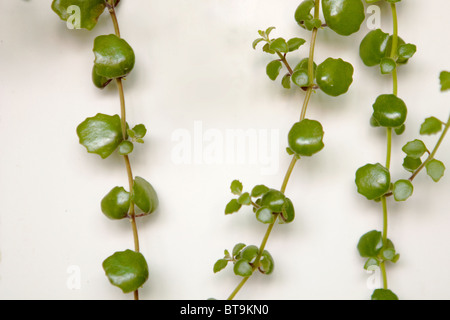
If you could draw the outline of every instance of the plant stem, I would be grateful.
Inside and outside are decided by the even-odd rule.
[[[122,78],[117,78],[116,82],[118,89],[120,99],[121,121],[121,126],[123,139],[126,140],[127,138],[126,107],[125,104],[125,98],[122,80]],[[139,240],[137,227],[136,220],[134,200],[131,200],[128,214],[130,222],[132,227],[133,235],[134,242],[135,252],[139,252],[140,250]],[[123,155],[125,163],[129,186],[130,194],[133,190],[134,180],[130,160],[128,155]],[[109,11],[112,19],[115,31],[116,36],[120,38],[120,33],[119,26],[113,2],[109,7]],[[135,289],[134,294],[134,299],[139,301],[139,291]]]
[[[313,81],[314,77],[314,49],[317,37],[318,29],[314,28],[312,31],[312,36],[311,40],[309,57],[308,64],[308,73],[310,81],[303,104],[300,117],[300,121],[306,118],[306,112],[313,90],[314,85]],[[274,221],[269,225],[259,248],[259,253],[255,260],[255,264],[253,266],[253,272],[259,267],[260,260],[268,240],[276,222],[277,222],[280,214],[278,212],[275,216]],[[293,156],[290,164],[284,178],[280,191],[284,194],[286,190],[289,180],[298,160],[297,156]],[[243,278],[235,289],[228,298],[227,300],[233,300],[237,294],[245,284],[251,276],[248,276]],[[314,16],[318,18],[320,7],[320,0],[315,0],[315,7]],[[284,56],[279,55],[282,62],[288,67],[288,64]],[[292,70],[289,66],[288,71],[292,74]]]
[[[440,137],[437,142],[433,150],[427,158],[420,166],[412,175],[408,180],[413,181],[415,178],[426,165],[432,160],[433,160],[447,133],[450,127],[450,115],[449,118]]]

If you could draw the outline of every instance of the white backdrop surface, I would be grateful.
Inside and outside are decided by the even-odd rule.
[[[246,209],[232,216],[224,216],[224,207],[232,197],[228,186],[233,179],[239,179],[247,190],[259,183],[279,189],[290,160],[285,151],[287,131],[298,118],[304,93],[299,90],[287,91],[266,77],[265,67],[272,57],[250,47],[259,29],[276,26],[273,37],[304,37],[308,43],[290,58],[292,65],[306,55],[310,34],[296,25],[293,14],[299,2],[288,0],[174,0],[170,1],[122,0],[118,12],[122,35],[136,51],[136,67],[125,83],[128,123],[145,123],[149,131],[145,145],[137,146],[131,158],[134,173],[149,180],[159,193],[160,207],[154,214],[139,221],[141,248],[149,263],[150,279],[141,291],[141,299],[226,299],[239,281],[230,268],[214,276],[212,269],[213,263],[238,242],[259,245],[266,228]],[[131,229],[127,221],[116,222],[106,219],[100,211],[100,199],[114,186],[127,184],[125,169],[119,156],[114,155],[106,160],[88,153],[78,142],[75,130],[79,122],[98,113],[119,114],[118,93],[113,85],[102,91],[95,88],[90,79],[93,59],[92,42],[97,35],[113,33],[110,18],[104,13],[94,31],[71,30],[53,13],[47,0],[1,0],[0,5],[0,105],[0,134],[3,138],[0,162],[0,299],[131,299],[109,284],[101,267],[102,261],[111,253],[133,247]],[[370,29],[365,21],[359,33],[344,38],[328,30],[318,32],[315,61],[319,63],[330,56],[351,62],[355,69],[353,84],[346,95],[334,98],[319,92],[312,97],[307,117],[321,121],[325,131],[325,149],[313,158],[302,160],[294,171],[286,193],[295,204],[297,217],[293,224],[275,227],[267,247],[275,259],[276,269],[272,276],[255,275],[238,294],[237,299],[369,299],[378,275],[366,272],[356,249],[357,240],[365,232],[382,227],[381,207],[357,194],[354,179],[355,170],[366,163],[385,162],[385,139],[383,133],[368,126],[373,101],[379,94],[391,92],[391,78],[363,65],[358,56],[359,42]],[[449,299],[450,227],[449,197],[450,181],[448,174],[436,185],[424,172],[415,181],[414,196],[405,203],[390,203],[389,235],[401,256],[398,264],[388,266],[389,287],[402,299]],[[393,140],[392,179],[409,177],[402,167],[402,145],[417,137],[420,125],[426,117],[435,116],[446,120],[450,111],[450,96],[439,92],[438,72],[450,69],[448,36],[450,1],[444,0],[422,1],[412,0],[398,3],[400,36],[418,47],[416,56],[399,70],[399,94],[409,107],[406,132]],[[242,132],[256,133],[258,144],[247,150],[231,151],[219,142],[245,137]],[[381,27],[386,33],[392,30],[389,7],[381,4]],[[450,165],[450,143],[446,139],[436,157]],[[432,147],[437,137],[422,138]]]

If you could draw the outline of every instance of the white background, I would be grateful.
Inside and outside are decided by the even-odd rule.
[[[296,25],[292,15],[300,1],[282,0],[174,0],[170,1],[122,0],[118,13],[122,35],[134,48],[137,59],[135,69],[124,84],[129,124],[145,123],[149,131],[145,144],[137,146],[131,158],[134,173],[149,180],[157,190],[161,205],[156,213],[139,221],[141,248],[149,263],[150,277],[141,292],[141,299],[226,299],[239,281],[230,268],[214,276],[212,265],[238,242],[259,245],[266,229],[247,208],[232,216],[224,216],[224,207],[232,197],[228,187],[233,179],[240,179],[247,190],[260,183],[279,189],[290,159],[285,152],[287,132],[299,116],[304,94],[301,90],[287,91],[266,77],[265,66],[272,57],[250,47],[259,29],[276,26],[273,37],[304,37],[308,43],[289,58],[292,65],[308,54],[310,34]],[[75,130],[79,122],[98,113],[119,114],[118,96],[114,84],[102,91],[94,87],[90,78],[93,59],[92,42],[97,35],[113,33],[111,21],[105,12],[94,31],[70,30],[50,8],[50,0],[2,0],[0,26],[0,135],[2,139],[0,174],[0,299],[132,299],[108,283],[101,266],[102,261],[114,252],[134,247],[129,221],[109,221],[100,211],[100,200],[114,186],[128,184],[123,162],[116,154],[105,160],[87,152],[78,142]],[[267,247],[277,263],[272,276],[254,275],[239,294],[237,299],[369,299],[373,289],[370,285],[373,275],[366,272],[356,249],[359,237],[366,232],[383,227],[380,204],[370,202],[356,192],[354,173],[362,164],[386,161],[384,131],[371,128],[368,124],[374,100],[380,93],[391,93],[391,78],[363,65],[358,56],[359,42],[369,29],[365,21],[359,33],[344,38],[328,30],[319,31],[315,60],[318,64],[328,57],[343,58],[355,67],[354,82],[346,95],[334,98],[319,92],[312,97],[307,117],[319,120],[325,128],[325,149],[315,157],[301,160],[294,171],[286,193],[293,200],[297,215],[293,224],[275,226]],[[389,203],[389,235],[401,255],[400,262],[388,267],[389,286],[402,299],[450,299],[450,247],[449,180],[448,173],[437,185],[423,172],[415,181],[415,195],[405,203]],[[398,3],[400,37],[418,46],[417,56],[399,70],[399,94],[409,107],[406,132],[394,140],[392,166],[393,180],[410,176],[402,167],[402,145],[417,137],[420,125],[427,116],[436,116],[445,121],[449,114],[450,96],[439,92],[438,72],[449,68],[448,14],[450,3],[446,0],[425,1],[411,0]],[[176,164],[171,155],[177,144],[171,137],[179,129],[186,129],[194,138],[194,124],[199,121],[204,129],[226,134],[226,130],[259,129],[278,132],[276,172],[262,175],[263,163]],[[390,8],[381,2],[381,27],[386,33],[392,30]],[[450,166],[450,144],[447,138],[436,157]],[[71,289],[73,275],[80,276],[80,287]],[[431,149],[437,136],[423,138]]]

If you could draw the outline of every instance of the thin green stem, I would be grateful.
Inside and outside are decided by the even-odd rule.
[[[387,143],[386,162],[386,166],[385,166],[389,171],[391,162],[392,146],[392,128],[387,128]]]
[[[392,45],[390,57],[394,60],[396,60],[397,56],[398,44],[398,20],[396,7],[395,3],[391,3],[391,8],[393,19],[393,30]],[[393,94],[396,95],[398,94],[398,83],[397,70],[396,67],[392,73],[393,79]]]
[[[318,29],[314,28],[312,32],[308,65],[308,74],[310,81],[302,107],[300,117],[300,121],[305,119],[307,109],[313,90],[314,85],[313,81],[314,77],[314,49],[317,37]],[[259,266],[260,260],[268,240],[276,222],[277,222],[280,214],[276,214],[273,222],[269,225],[259,248],[259,253],[255,260],[256,261],[252,268],[254,272]],[[283,193],[285,193],[289,180],[298,160],[299,159],[294,155],[286,173],[280,190]],[[244,277],[228,298],[228,300],[233,300],[251,276],[247,277]],[[320,11],[320,0],[315,0],[315,5],[314,16],[318,19]],[[287,67],[288,65],[285,57],[279,54],[281,60]],[[288,68],[290,73],[293,69]]]
[[[126,107],[125,102],[124,88],[123,87],[122,78],[117,78],[116,81],[120,99],[121,121],[121,127],[123,139],[127,139]],[[132,229],[134,242],[135,252],[139,252],[140,250],[138,231],[136,221],[135,208],[134,202],[135,201],[131,200],[128,214],[130,222]],[[124,158],[130,193],[133,190],[134,180],[130,160],[128,155],[123,155]],[[120,38],[120,33],[118,21],[114,5],[114,0],[108,7],[113,23],[115,31],[116,36]],[[134,294],[134,300],[139,300],[139,291],[135,289]]]

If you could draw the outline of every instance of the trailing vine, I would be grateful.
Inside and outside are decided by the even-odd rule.
[[[404,132],[408,109],[405,102],[398,95],[398,70],[412,58],[417,49],[415,45],[405,42],[399,35],[399,30],[397,14],[397,3],[402,0],[384,0],[390,4],[392,15],[393,34],[384,33],[381,29],[372,30],[365,36],[360,45],[360,56],[364,64],[369,67],[378,66],[382,75],[392,75],[392,93],[379,95],[373,105],[373,114],[369,123],[374,127],[381,128],[386,131],[386,160],[384,165],[377,163],[364,165],[357,170],[355,180],[358,192],[369,200],[373,200],[381,203],[383,222],[382,231],[372,230],[361,237],[357,246],[359,253],[366,261],[364,268],[369,271],[377,268],[381,269],[383,288],[375,289],[372,295],[372,300],[398,300],[398,296],[389,288],[386,266],[389,262],[396,263],[400,257],[395,248],[394,244],[388,237],[388,198],[393,197],[395,201],[406,201],[413,193],[413,180],[425,167],[429,176],[437,183],[444,174],[445,168],[444,163],[434,158],[448,130],[450,119],[445,123],[434,117],[427,118],[421,126],[420,134],[427,135],[443,132],[431,152],[422,140],[416,139],[407,143],[401,149],[406,155],[403,161],[403,166],[410,174],[409,178],[391,181],[391,165],[393,133],[400,135]],[[444,72],[440,75],[441,83],[441,90],[448,90],[448,73]],[[374,3],[380,0],[366,0],[367,3]],[[428,155],[424,161],[421,160],[427,153]]]
[[[267,76],[274,81],[278,78],[284,65],[287,72],[282,78],[281,83],[284,88],[290,89],[292,85],[304,91],[305,95],[301,109],[298,122],[294,123],[288,134],[288,143],[287,152],[292,158],[284,177],[280,189],[271,188],[264,185],[258,185],[245,192],[242,183],[238,180],[234,180],[231,184],[231,192],[236,196],[226,205],[225,214],[229,215],[237,212],[244,206],[250,207],[258,221],[267,225],[267,230],[259,246],[239,243],[234,246],[231,252],[226,250],[223,258],[218,260],[214,265],[213,271],[217,273],[232,263],[234,273],[242,279],[229,296],[227,300],[233,300],[245,284],[257,270],[264,274],[268,275],[273,272],[275,263],[273,257],[266,248],[270,236],[276,224],[284,224],[291,223],[295,218],[295,211],[293,203],[285,194],[293,170],[302,157],[310,157],[324,149],[324,129],[319,121],[307,118],[307,110],[312,94],[319,89],[326,94],[335,97],[346,93],[353,81],[353,65],[339,58],[328,58],[318,65],[314,61],[315,47],[319,30],[329,28],[340,35],[347,36],[357,32],[365,18],[364,6],[361,0],[305,0],[300,3],[295,12],[294,16],[298,25],[311,33],[308,56],[298,61],[294,68],[286,57],[299,49],[308,41],[297,37],[287,40],[281,37],[275,38],[270,37],[274,27],[270,27],[265,30],[259,30],[259,37],[253,43],[253,48],[262,43],[264,52],[277,57],[266,66]],[[325,21],[321,21],[320,16],[321,11]]]
[[[110,115],[100,113],[88,118],[77,127],[77,133],[80,144],[84,146],[89,153],[98,154],[103,160],[115,153],[123,158],[128,184],[128,192],[124,187],[116,186],[107,193],[101,201],[100,206],[101,210],[106,217],[113,220],[129,219],[132,231],[134,246],[133,250],[118,251],[104,260],[102,265],[106,275],[112,285],[116,286],[126,293],[133,292],[135,301],[139,299],[139,288],[147,281],[149,274],[147,261],[140,251],[139,239],[136,219],[154,212],[158,205],[158,197],[152,185],[143,178],[133,175],[130,157],[136,143],[143,143],[147,130],[143,124],[137,124],[131,128],[126,121],[126,109],[123,80],[128,76],[135,66],[135,54],[130,45],[121,37],[116,8],[121,0],[53,0],[51,8],[62,20],[66,21],[69,29],[83,29],[91,30],[95,27],[100,16],[107,10],[110,15],[114,29],[114,34],[102,35],[95,38],[93,49],[95,57],[92,73],[92,80],[95,86],[102,90],[113,81],[117,87],[120,103],[120,114]]]

